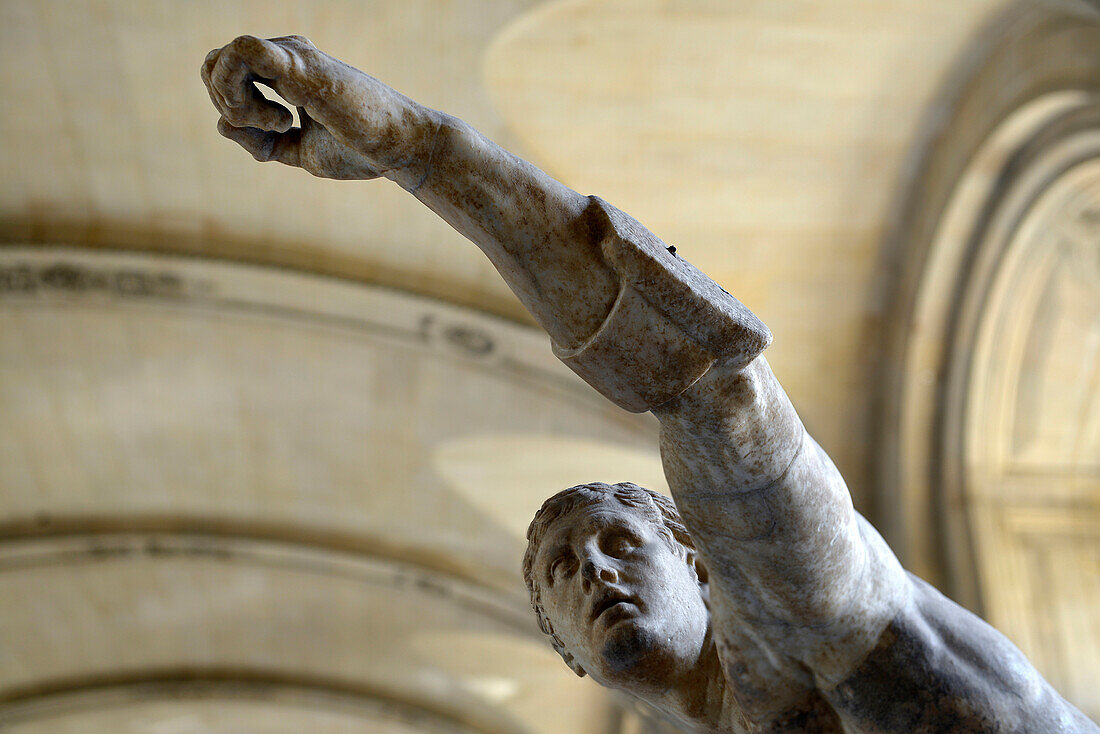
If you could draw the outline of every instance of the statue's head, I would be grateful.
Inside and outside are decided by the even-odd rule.
[[[591,674],[598,682],[644,695],[646,687],[660,686],[668,677],[696,663],[706,641],[710,623],[707,573],[671,499],[631,483],[611,484],[593,483],[569,488],[548,499],[532,520],[527,533],[528,545],[524,558],[523,573],[540,626],[568,665],[579,675]]]

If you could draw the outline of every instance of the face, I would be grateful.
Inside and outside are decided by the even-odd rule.
[[[640,692],[646,687],[659,687],[696,664],[702,651],[709,625],[709,613],[704,599],[705,592],[691,558],[686,559],[673,550],[652,523],[636,511],[610,498],[592,506],[577,508],[557,520],[547,531],[538,551],[533,569],[544,611],[575,663],[602,684]]]

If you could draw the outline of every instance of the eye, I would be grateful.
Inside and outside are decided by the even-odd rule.
[[[631,552],[638,544],[637,539],[629,533],[624,531],[615,531],[606,537],[603,543],[603,551],[607,554],[616,558],[621,558]]]
[[[546,579],[547,584],[552,587],[555,581],[561,578],[569,572],[571,554],[560,554],[551,562],[547,570]]]

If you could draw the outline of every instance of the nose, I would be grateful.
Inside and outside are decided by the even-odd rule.
[[[602,558],[596,558],[589,556],[582,565],[581,574],[584,591],[587,593],[591,590],[592,584],[598,579],[606,583],[614,583],[619,579],[616,570]]]

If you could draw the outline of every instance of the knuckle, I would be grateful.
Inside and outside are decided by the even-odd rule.
[[[242,35],[237,37],[224,47],[221,54],[219,56],[219,60],[228,63],[240,63],[242,57],[246,57],[254,54],[258,47],[260,40],[254,36],[246,35]]]
[[[267,41],[252,35],[244,35],[235,40],[239,55],[252,57],[253,59],[269,55],[271,50],[271,44]]]

